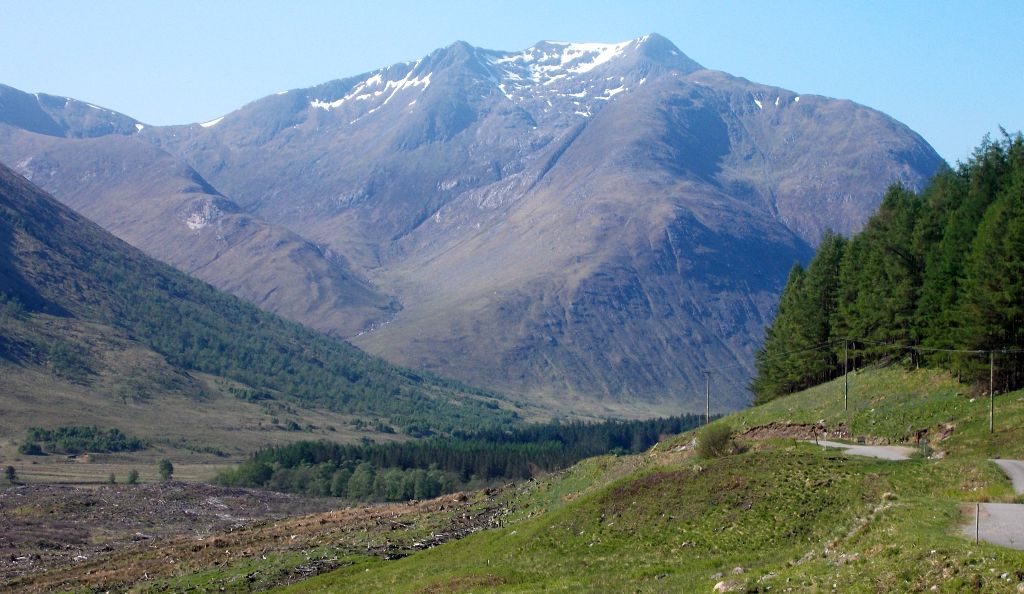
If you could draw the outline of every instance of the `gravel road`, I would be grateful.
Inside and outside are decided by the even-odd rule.
[[[845,453],[855,455],[871,457],[888,460],[907,460],[917,449],[905,446],[890,446],[855,445],[823,440],[818,440],[816,443],[824,447],[836,448],[843,449]]]
[[[998,465],[1011,480],[1015,493],[1019,495],[1024,494],[1024,461],[1018,460],[1013,460],[995,459],[991,461]]]
[[[1024,505],[1005,503],[981,503],[980,506],[972,505],[964,507],[965,516],[971,520],[962,527],[962,533],[973,540],[978,534],[979,538],[987,542],[1024,551]],[[992,461],[1011,479],[1015,492],[1019,495],[1024,493],[1024,461],[995,459]],[[980,518],[977,517],[980,509]]]
[[[965,508],[965,515],[971,520],[962,527],[962,533],[973,541],[977,529],[980,535],[980,539],[987,542],[1020,550],[1024,550],[1024,505],[1018,504],[994,503],[980,503],[980,519],[976,527],[976,507],[973,503]]]

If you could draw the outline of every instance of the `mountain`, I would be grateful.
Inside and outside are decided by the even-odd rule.
[[[70,210],[7,168],[0,165],[0,409],[3,419],[0,434],[13,439],[29,425],[97,423],[105,426],[144,427],[144,435],[178,439],[187,434],[208,448],[212,433],[236,446],[241,439],[251,450],[268,442],[281,442],[287,420],[324,433],[323,423],[365,422],[417,434],[485,426],[506,426],[517,419],[512,407],[493,394],[389,365],[344,343],[275,316],[157,262]]]
[[[181,161],[136,137],[145,126],[126,116],[69,98],[28,94],[0,85],[0,161],[10,163],[17,171],[124,240],[181,269],[268,310],[293,319],[320,319],[318,327],[347,335],[358,331],[371,322],[389,315],[398,303],[378,292],[340,256],[293,233],[247,213]]]
[[[738,371],[714,375],[715,409],[733,409],[749,401],[745,388],[754,354],[792,263],[807,260],[825,228],[847,233],[859,229],[891,182],[918,189],[943,162],[921,137],[886,115],[851,102],[795,93],[703,68],[662,37],[651,35],[617,44],[542,42],[519,53],[487,50],[459,42],[413,62],[266,97],[204,124],[136,129],[116,142],[147,143],[183,162],[244,212],[342,257],[379,300],[368,299],[381,313],[343,323],[297,312],[293,319],[342,333],[361,327],[351,338],[356,345],[400,363],[507,390],[557,410],[622,415],[645,415],[703,408],[704,368],[730,367]],[[0,158],[16,164],[36,154],[0,141]],[[17,133],[40,135],[25,123]]]

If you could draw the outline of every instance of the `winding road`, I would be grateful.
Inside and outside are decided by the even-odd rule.
[[[987,542],[1024,551],[1024,505],[1007,503],[981,503],[967,507],[965,514],[972,520],[962,527],[962,533],[973,540],[976,536]],[[1024,494],[1024,461],[1014,460],[994,459],[990,461],[994,463],[1010,478],[1016,495]]]
[[[962,509],[969,521],[961,527],[962,534],[971,539],[978,538],[986,542],[1019,550],[1024,550],[1024,504],[1000,503],[965,504]],[[808,441],[824,447],[842,449],[846,454],[872,457],[887,460],[906,460],[917,450],[913,447],[903,446],[882,446],[856,445],[824,440]],[[1015,460],[994,459],[990,461],[999,467],[1012,482],[1016,495],[1024,495],[1024,460]]]
[[[991,461],[1001,468],[1006,475],[1010,478],[1015,492],[1018,495],[1024,494],[1024,461],[1018,460],[992,459]]]

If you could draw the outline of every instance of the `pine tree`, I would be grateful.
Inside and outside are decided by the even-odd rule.
[[[802,331],[809,346],[826,345],[833,337],[833,326],[837,317],[840,283],[840,268],[847,243],[845,238],[831,231],[827,231],[823,236],[817,252],[807,269],[804,285],[804,297],[801,301],[802,319]],[[822,348],[805,352],[801,371],[804,377],[801,387],[807,387],[831,379],[838,372],[837,357],[830,349]]]
[[[961,295],[961,313],[963,321],[957,336],[966,347],[983,350],[1012,349],[1024,347],[1024,143],[1019,136],[1006,145],[1006,167],[1003,171],[1004,178],[995,200],[987,210],[975,236],[965,268],[966,284],[969,289]],[[967,370],[978,373],[978,364]]]
[[[801,316],[805,311],[804,283],[806,274],[799,262],[792,267],[780,300],[776,317],[766,330],[764,343],[756,356],[757,376],[750,386],[756,395],[755,402],[759,404],[792,392],[800,385],[800,373],[797,358],[801,351],[811,346],[802,330]]]
[[[890,348],[881,345],[913,345],[917,335],[915,321],[924,268],[924,255],[914,250],[914,231],[922,206],[920,197],[899,185],[894,185],[888,191],[878,211],[868,222],[864,230],[851,241],[843,256],[840,273],[839,303],[833,336],[866,339],[858,351],[873,359],[891,352]]]

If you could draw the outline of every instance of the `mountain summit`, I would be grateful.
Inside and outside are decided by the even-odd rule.
[[[198,175],[219,196],[262,225],[288,232],[329,257],[325,265],[338,272],[331,299],[297,278],[320,279],[307,262],[293,265],[296,276],[278,282],[248,273],[275,258],[275,249],[249,252],[247,263],[221,267],[211,281],[230,289],[242,279],[265,287],[262,304],[311,325],[350,336],[357,345],[394,360],[518,394],[562,411],[638,415],[703,408],[703,369],[732,366],[739,371],[716,375],[717,411],[744,405],[747,370],[792,263],[807,260],[825,228],[847,233],[859,229],[893,181],[919,188],[943,162],[921,137],[886,115],[854,103],[774,88],[701,67],[663,37],[652,35],[620,43],[541,42],[520,52],[486,50],[459,41],[418,60],[259,99],[209,123],[141,129],[100,137],[125,155],[154,150]],[[114,199],[97,188],[82,192],[69,174],[102,164],[72,130],[41,143],[46,131],[0,113],[0,158],[24,172],[47,157],[51,166],[34,180],[109,226],[99,202],[114,209],[146,195],[144,178],[129,171],[116,181],[123,190]],[[159,249],[170,262],[193,241],[184,222],[172,223],[180,242],[164,241]],[[305,289],[313,306],[305,313],[295,300]],[[290,308],[271,296],[288,289]],[[125,228],[148,225],[142,212]]]

